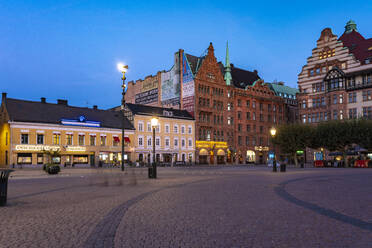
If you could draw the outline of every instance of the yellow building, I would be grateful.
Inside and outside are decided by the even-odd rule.
[[[135,128],[136,130],[134,137],[133,143],[135,147],[135,160],[149,163],[153,161],[153,135],[151,123],[152,118],[158,118],[158,123],[155,134],[155,146],[156,160],[169,165],[176,162],[192,163],[195,162],[195,122],[192,116],[187,111],[168,108],[155,107],[128,103],[125,109],[125,115]]]
[[[54,163],[64,165],[78,165],[94,166],[106,163],[118,163],[121,159],[121,134],[122,119],[119,112],[97,109],[97,107],[89,108],[74,107],[67,104],[67,100],[58,100],[58,104],[47,103],[45,98],[41,98],[40,102],[29,101],[7,98],[5,93],[3,93],[0,115],[0,167],[9,167],[22,165],[35,166],[47,163]],[[124,159],[131,161],[134,150],[130,142],[133,138],[134,134],[134,128],[129,121],[125,117],[125,154]]]

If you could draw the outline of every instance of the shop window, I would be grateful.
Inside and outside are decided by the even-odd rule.
[[[32,154],[30,153],[18,153],[17,156],[17,164],[31,164],[32,162]]]
[[[29,142],[29,135],[27,134],[21,134],[21,144],[28,144]]]
[[[76,164],[88,164],[88,155],[74,155],[73,158],[73,163]]]
[[[44,162],[44,155],[42,154],[37,154],[37,164],[43,164]]]
[[[37,134],[37,144],[44,144],[44,135],[42,134]]]

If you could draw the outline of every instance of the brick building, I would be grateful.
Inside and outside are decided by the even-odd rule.
[[[307,64],[303,66],[301,73],[298,76],[298,82],[300,93],[298,96],[300,120],[304,123],[318,123],[323,121],[362,117],[368,118],[372,118],[372,38],[366,39],[357,31],[356,25],[352,20],[346,24],[344,33],[339,38],[334,34],[330,28],[325,28],[321,33],[320,37],[317,41],[317,46],[312,50],[312,54],[307,60]],[[307,150],[307,159],[311,161],[317,156],[321,158],[323,153],[320,151]]]
[[[187,110],[195,119],[196,154],[195,159],[197,163],[207,164],[238,163],[265,163],[268,156],[269,150],[269,129],[273,126],[285,122],[285,109],[284,100],[273,92],[259,77],[257,71],[249,71],[236,67],[229,62],[229,55],[227,46],[225,66],[214,57],[214,49],[211,42],[206,53],[201,56],[194,56],[186,53],[181,49],[175,53],[175,63],[171,70],[159,72],[161,78],[157,87],[160,98],[150,103],[154,106],[165,107],[171,105],[175,108]],[[130,81],[127,93],[129,92],[128,102],[133,102],[133,95],[137,95],[138,100],[141,96],[134,91],[134,87],[141,88],[142,81],[138,80],[134,83]]]

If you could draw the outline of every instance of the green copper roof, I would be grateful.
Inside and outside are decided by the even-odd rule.
[[[353,20],[349,20],[351,21],[348,21],[345,27],[345,33],[349,33],[353,31],[353,30],[357,31],[356,24]]]
[[[231,69],[229,57],[228,42],[227,40],[226,50],[226,54],[225,67],[225,72],[224,79],[226,83],[226,85],[230,85],[231,83],[232,78],[231,73]]]
[[[295,88],[290,87],[276,83],[266,83],[269,87],[272,91],[273,90],[276,95],[284,97],[285,95],[289,95],[296,96],[296,93],[299,93],[299,90]]]

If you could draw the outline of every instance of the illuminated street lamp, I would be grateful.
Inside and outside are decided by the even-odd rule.
[[[126,79],[125,74],[128,69],[128,65],[125,65],[121,63],[118,63],[117,66],[118,70],[123,73],[122,79],[123,83],[122,84],[122,100],[121,107],[122,125],[122,142],[121,161],[121,170],[124,171],[124,158],[125,136],[124,132],[125,126],[124,108],[125,106],[125,87],[126,89],[125,80]]]
[[[155,132],[156,128],[158,125],[158,119],[154,117],[151,119],[151,123],[153,134],[153,160],[152,173],[149,174],[150,178],[156,178],[157,176],[156,160],[155,145]]]
[[[276,172],[277,171],[276,162],[276,156],[275,147],[275,143],[273,142],[274,157],[273,162],[273,172]],[[276,131],[275,127],[273,127],[270,129],[270,133],[273,139],[275,137],[277,130]]]

